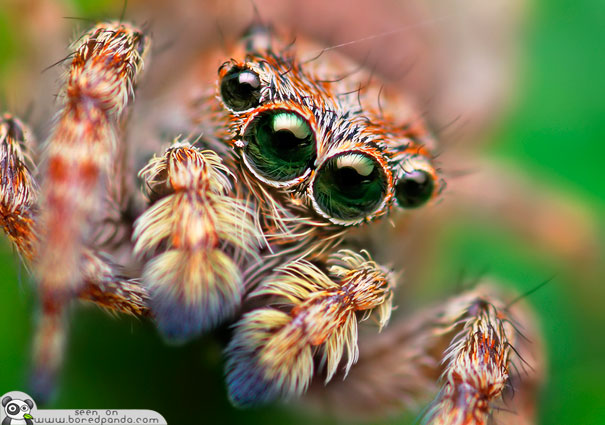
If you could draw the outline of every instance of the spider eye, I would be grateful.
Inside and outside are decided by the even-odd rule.
[[[223,76],[220,86],[220,94],[226,106],[235,111],[242,111],[247,110],[259,105],[261,96],[260,91],[261,85],[259,77],[256,73],[246,68],[234,67]]]
[[[246,133],[245,138],[247,142],[245,152],[255,170],[262,176],[275,181],[284,182],[300,176],[306,171],[315,157],[315,140],[313,132],[308,123],[299,115],[290,111],[278,110],[272,110],[258,116],[252,124],[250,129]]]
[[[318,170],[313,187],[314,197],[319,207],[329,216],[344,220],[355,220],[366,216],[374,211],[385,197],[387,184],[384,173],[376,160],[365,154],[348,152],[328,159],[322,167]]]
[[[398,182],[395,187],[396,192],[395,196],[399,205],[404,208],[415,208],[421,206],[432,197],[435,187],[433,175],[424,169],[416,169],[410,172],[407,172],[400,177]]]

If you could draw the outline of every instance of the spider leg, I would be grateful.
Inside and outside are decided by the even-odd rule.
[[[138,278],[133,278],[124,273],[121,267],[108,256],[91,250],[85,250],[82,263],[83,284],[77,295],[79,299],[93,302],[103,308],[109,310],[139,317],[152,317],[149,301],[149,294]]]
[[[35,229],[35,222],[37,218],[37,203],[39,196],[38,188],[34,175],[34,167],[30,160],[31,131],[19,119],[9,114],[3,114],[0,118],[0,224],[18,253],[28,268],[35,257],[38,241]],[[81,265],[83,286],[75,295],[79,298],[92,301],[106,308],[140,316],[149,316],[148,297],[146,290],[138,284],[137,279],[132,279],[121,273],[120,268],[109,258],[88,248],[84,248]],[[58,311],[57,307],[51,308],[48,302],[43,311]]]
[[[21,257],[28,261],[32,261],[36,239],[34,226],[35,204],[37,197],[37,187],[33,174],[33,165],[30,160],[31,138],[29,129],[17,118],[9,114],[5,114],[0,117],[0,224]]]
[[[54,390],[57,377],[63,362],[63,356],[65,343],[67,335],[67,329],[65,305],[49,297],[46,297],[41,300],[41,306],[37,320],[33,346],[32,361],[33,365],[31,375],[31,380],[30,384],[37,397],[41,397],[42,403],[46,400]]]
[[[239,261],[257,254],[260,234],[252,219],[253,213],[245,201],[227,194],[232,190],[231,180],[232,176],[215,152],[200,150],[185,142],[177,142],[161,156],[153,158],[140,174],[146,183],[148,197],[152,205],[136,220],[134,232],[134,253],[140,258],[149,260],[144,267],[141,279],[150,297],[150,304],[160,331],[171,341],[183,341],[211,329],[233,315],[241,303],[245,291]]]
[[[33,389],[42,400],[50,394],[61,363],[66,330],[66,309],[71,299],[80,296],[93,300],[103,305],[124,310],[130,313],[147,314],[144,293],[139,292],[136,283],[120,277],[111,263],[91,249],[89,237],[99,209],[108,194],[116,193],[109,177],[114,162],[119,156],[117,129],[122,112],[133,96],[136,77],[142,67],[142,61],[149,44],[145,36],[130,25],[112,22],[98,25],[80,38],[74,45],[70,71],[63,93],[64,106],[57,119],[57,123],[44,153],[43,188],[38,192],[28,157],[24,125],[7,114],[0,121],[2,158],[2,226],[24,260],[32,267],[39,282],[40,312],[34,346]]]
[[[94,221],[99,218],[100,206],[116,180],[108,178],[118,152],[118,125],[122,113],[133,96],[136,79],[143,65],[143,60],[149,44],[148,38],[135,28],[125,23],[111,22],[99,24],[85,34],[74,44],[70,70],[62,96],[64,104],[58,116],[56,125],[44,152],[46,162],[41,193],[39,224],[39,246],[35,264],[35,269],[41,291],[49,293],[56,297],[67,297],[82,284],[80,264],[83,249],[89,240]]]
[[[282,398],[287,399],[305,392],[314,374],[313,356],[318,350],[322,353],[320,367],[326,366],[326,383],[335,374],[345,353],[347,358],[344,368],[346,373],[358,359],[358,313],[363,313],[362,320],[368,317],[373,310],[378,311],[378,319],[381,327],[388,321],[391,312],[392,290],[394,283],[391,273],[375,263],[364,250],[360,254],[347,250],[340,250],[330,257],[326,263],[327,273],[312,263],[299,259],[278,269],[276,274],[250,295],[276,297],[283,301],[274,301],[272,307],[261,308],[247,313],[235,326],[235,333],[226,350],[227,359],[226,370],[229,395],[235,405],[248,406],[270,402]]]
[[[81,299],[91,301],[106,309],[146,318],[151,314],[148,305],[148,295],[144,288],[135,280],[121,275],[117,266],[108,258],[100,253],[96,253],[89,249],[85,249],[81,263],[83,282],[75,296]],[[63,361],[64,347],[67,336],[67,316],[69,304],[45,292],[40,292],[40,306],[33,346],[33,369],[31,377],[32,389],[43,402],[52,392]]]
[[[34,229],[37,218],[39,193],[34,174],[34,167],[30,160],[31,132],[20,120],[9,114],[5,114],[0,117],[0,224],[28,269],[37,256],[38,235]],[[81,259],[82,285],[72,296],[90,300],[106,308],[140,316],[148,316],[147,293],[136,281],[120,274],[120,268],[108,258],[85,247]],[[33,364],[32,385],[35,392],[43,397],[51,393],[62,362],[64,343],[67,335],[65,311],[67,305],[64,299],[58,298],[44,291],[40,291],[40,307],[33,349]]]
[[[424,310],[396,324],[379,336],[364,339],[359,361],[351,370],[346,380],[333,382],[325,388],[318,383],[309,394],[309,401],[339,414],[375,417],[403,410],[418,410],[433,394],[439,393],[424,414],[424,424],[466,424],[509,423],[532,424],[534,420],[537,391],[542,378],[543,355],[538,332],[534,327],[531,313],[520,303],[505,305],[500,301],[503,295],[490,286],[482,286],[456,297],[442,305]]]
[[[463,326],[462,330],[454,337],[445,353],[442,361],[445,367],[442,378],[443,382],[442,388],[433,405],[427,414],[426,423],[436,424],[486,424],[496,403],[501,397],[509,381],[510,362],[516,340],[514,327],[496,307],[487,299],[478,297],[462,307],[459,311],[453,310],[455,321]]]

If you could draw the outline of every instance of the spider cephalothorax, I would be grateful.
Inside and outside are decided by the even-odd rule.
[[[351,64],[341,57],[323,58],[321,53],[297,44],[283,44],[267,29],[253,28],[230,59],[221,61],[214,81],[201,81],[206,93],[194,102],[196,115],[190,124],[196,138],[178,138],[139,172],[147,205],[137,212],[135,196],[124,183],[122,113],[133,98],[134,88],[149,46],[148,36],[128,24],[114,22],[97,25],[74,45],[61,111],[47,148],[40,195],[28,160],[25,125],[8,114],[0,121],[3,227],[38,278],[42,313],[36,337],[34,383],[38,391],[49,391],[59,366],[64,338],[65,305],[73,298],[87,299],[107,308],[152,318],[168,341],[186,341],[223,324],[234,323],[226,352],[226,377],[231,401],[240,407],[303,395],[317,371],[325,371],[325,383],[338,374],[347,374],[358,360],[358,323],[373,315],[382,329],[391,315],[396,274],[377,263],[366,249],[356,251],[346,242],[349,230],[388,215],[393,209],[416,209],[438,196],[444,186],[433,157],[435,145],[420,116],[405,97],[383,93],[383,86],[364,70],[350,79],[343,70]],[[442,357],[445,385],[429,416],[436,423],[485,423],[492,401],[499,398],[508,379],[510,348],[516,334],[499,302],[488,302],[491,293],[478,291],[456,299],[438,312],[436,320],[423,320],[413,339],[417,374],[435,372]],[[128,247],[123,266],[110,257],[113,245],[98,236],[107,225],[107,211],[119,210],[123,219],[114,226],[127,229],[118,245]]]

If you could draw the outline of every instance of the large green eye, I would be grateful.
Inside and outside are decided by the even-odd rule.
[[[359,153],[346,153],[331,158],[319,169],[313,187],[314,198],[323,212],[329,216],[344,220],[355,220],[366,216],[375,211],[385,197],[386,189],[386,179],[379,164],[372,157]]]
[[[245,138],[247,142],[245,153],[252,167],[262,176],[275,181],[282,182],[291,180],[302,175],[309,167],[315,158],[315,140],[313,132],[308,123],[296,113],[283,110],[272,110],[259,115],[251,125],[250,129],[246,131]]]
[[[245,68],[234,67],[226,73],[221,82],[220,89],[221,96],[225,104],[231,109],[235,111],[243,111],[259,105],[261,94],[261,85],[259,77],[255,72]]]

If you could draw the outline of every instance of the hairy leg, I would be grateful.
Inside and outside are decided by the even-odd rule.
[[[391,314],[392,290],[395,283],[392,274],[371,260],[367,252],[363,251],[359,254],[348,250],[339,250],[330,257],[325,266],[327,272],[311,263],[300,259],[282,267],[253,293],[251,297],[269,296],[271,306],[254,310],[244,315],[235,327],[235,331],[227,350],[227,381],[230,398],[235,405],[248,406],[299,396],[305,392],[314,374],[314,354],[320,352],[320,368],[326,367],[326,383],[335,374],[346,355],[345,374],[358,359],[357,329],[358,313],[363,321],[375,310],[380,327],[386,324]]]
[[[252,212],[245,202],[229,195],[232,190],[232,176],[216,153],[198,149],[185,142],[180,142],[167,149],[164,155],[152,159],[140,173],[146,184],[150,207],[140,216],[135,225],[134,236],[135,241],[134,252],[139,258],[148,260],[144,266],[141,280],[150,297],[149,301],[160,331],[169,339],[179,341],[186,340],[214,327],[234,314],[244,296],[244,287],[239,262],[256,254],[260,240],[260,234],[252,219]]]
[[[363,339],[359,362],[353,367],[344,381],[336,379],[325,388],[318,382],[314,384],[307,400],[341,416],[374,418],[406,410],[418,411],[438,392],[424,416],[425,422],[433,424],[469,424],[506,423],[534,424],[536,394],[542,379],[543,359],[542,349],[531,313],[520,303],[506,305],[501,302],[502,294],[487,286],[481,286],[476,289],[458,296],[439,306],[421,311],[406,320],[401,320],[381,335]]]
[[[0,118],[0,224],[21,257],[28,262],[32,260],[36,238],[34,231],[34,225],[35,203],[37,199],[37,188],[33,173],[34,167],[30,160],[31,152],[31,133],[20,120],[9,114],[3,114]]]
[[[39,193],[34,174],[34,167],[30,160],[31,132],[20,120],[9,114],[4,114],[0,119],[0,224],[16,250],[28,268],[35,256],[38,239],[34,227],[37,215]],[[82,299],[90,300],[106,308],[140,316],[149,316],[147,292],[134,279],[128,278],[111,259],[88,248],[83,248],[81,270],[83,278],[83,287],[74,295]],[[52,307],[49,299],[44,309],[48,312],[60,310],[56,306]]]
[[[33,389],[43,400],[51,391],[61,363],[66,330],[65,310],[70,300],[81,295],[100,301],[106,301],[113,296],[113,306],[131,313],[146,314],[143,294],[134,295],[136,284],[121,286],[127,280],[120,277],[110,262],[91,250],[89,238],[99,210],[106,198],[119,190],[104,190],[114,186],[106,183],[118,157],[118,126],[120,115],[133,95],[135,79],[142,66],[142,60],[149,43],[142,33],[127,24],[109,23],[98,25],[75,42],[67,83],[62,93],[64,105],[45,151],[43,186],[39,194],[36,186],[25,136],[28,132],[18,120],[5,114],[0,122],[2,159],[2,225],[9,238],[28,265],[32,265],[37,277],[41,306],[34,346]],[[92,284],[109,291],[102,294],[81,291]]]
[[[44,152],[45,162],[38,229],[40,240],[35,263],[35,269],[41,290],[58,297],[66,297],[82,283],[80,265],[84,246],[89,242],[93,222],[100,217],[99,211],[107,194],[118,192],[110,189],[118,179],[108,177],[118,159],[119,143],[118,128],[120,116],[133,96],[137,76],[142,67],[149,41],[139,30],[127,24],[111,22],[97,25],[75,42],[71,55],[72,59],[66,85],[61,94],[64,105],[58,116],[57,123]]]

